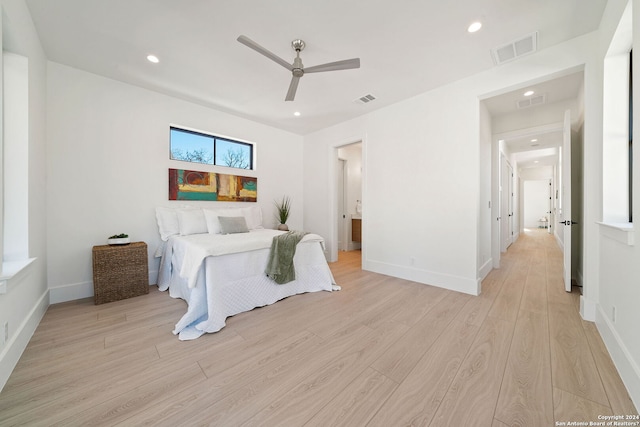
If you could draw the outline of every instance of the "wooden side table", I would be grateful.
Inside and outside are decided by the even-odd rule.
[[[125,245],[106,245],[94,246],[92,255],[93,263],[94,301],[96,305],[128,298],[149,293],[148,262],[147,246],[145,242],[135,242]]]

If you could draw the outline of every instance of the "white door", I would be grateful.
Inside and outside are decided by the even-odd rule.
[[[512,166],[507,162],[508,188],[507,196],[508,200],[508,239],[509,245],[513,243],[514,233],[514,198],[513,183],[514,179]]]
[[[555,228],[555,220],[553,214],[553,193],[552,180],[549,180],[549,193],[548,216],[549,221],[547,224],[548,226],[547,231],[550,235],[551,234]]]
[[[513,190],[512,185],[513,182],[512,177],[512,168],[503,154],[501,155],[500,186],[500,231],[501,251],[505,253],[512,242],[512,230],[513,225],[512,221],[513,215],[513,211],[512,194]]]
[[[563,277],[566,292],[571,292],[571,278],[572,273],[571,264],[571,227],[572,223],[571,188],[571,123],[570,110],[566,110],[564,115],[562,152],[561,165],[561,177],[562,181],[561,188],[561,211],[559,217],[559,226],[563,228],[564,258]]]
[[[346,208],[344,200],[345,198],[345,181],[346,161],[342,159],[338,159],[339,168],[337,172],[338,186],[338,198],[337,202],[338,206],[338,249],[346,252],[348,243],[345,239],[346,233],[345,224],[346,226]]]

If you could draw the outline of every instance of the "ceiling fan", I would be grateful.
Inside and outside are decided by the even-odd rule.
[[[267,57],[291,71],[293,76],[286,96],[285,101],[293,101],[295,96],[299,81],[302,76],[307,73],[311,73],[360,68],[360,59],[356,58],[327,63],[305,68],[300,57],[300,53],[306,46],[304,41],[299,39],[293,40],[291,44],[296,53],[296,57],[291,65],[286,61],[258,44],[244,35],[240,35],[237,39],[239,42]]]

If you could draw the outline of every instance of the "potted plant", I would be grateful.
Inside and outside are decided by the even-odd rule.
[[[279,222],[277,229],[284,231],[288,231],[288,226],[286,225],[290,212],[291,202],[289,196],[283,196],[282,201],[275,201],[274,203],[277,209],[277,213],[276,217]]]
[[[128,235],[129,234],[122,233],[120,234],[114,235],[109,237],[108,240],[108,244],[111,245],[125,245],[130,243],[130,239]]]

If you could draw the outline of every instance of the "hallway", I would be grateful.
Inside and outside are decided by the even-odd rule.
[[[527,229],[503,256],[503,268],[492,271],[483,284],[483,297],[498,293],[489,314],[499,313],[501,319],[516,322],[495,414],[496,426],[502,425],[497,419],[508,425],[552,425],[551,419],[556,422],[583,421],[603,421],[597,416],[637,414],[596,328],[595,323],[583,321],[579,314],[579,288],[574,286],[572,293],[565,292],[562,279],[563,264],[562,253],[553,236],[541,229]]]

